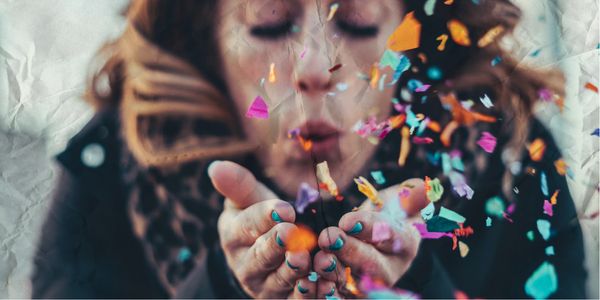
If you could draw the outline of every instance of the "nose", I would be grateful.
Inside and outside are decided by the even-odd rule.
[[[326,52],[324,45],[314,45],[313,47],[306,49],[306,53],[304,57],[298,60],[296,71],[295,85],[298,90],[305,95],[316,96],[329,92],[333,85],[331,72],[328,71],[330,67],[330,60]]]

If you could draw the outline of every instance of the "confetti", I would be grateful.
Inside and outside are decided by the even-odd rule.
[[[410,151],[410,131],[408,127],[404,126],[401,130],[401,134],[402,138],[401,143],[399,156],[398,161],[398,165],[400,166],[404,166],[406,162],[406,160]]]
[[[538,95],[541,100],[546,102],[550,102],[554,99],[552,91],[546,88],[545,88],[538,90]]]
[[[545,261],[538,267],[528,279],[525,284],[525,293],[530,296],[536,299],[546,299],[553,293],[557,290],[558,282],[556,272],[554,266],[550,263]]]
[[[300,213],[304,213],[305,208],[311,203],[318,201],[319,194],[318,190],[313,189],[309,184],[303,182],[299,187],[295,204],[296,210]]]
[[[505,209],[505,205],[503,200],[499,197],[498,196],[494,196],[486,201],[485,208],[486,213],[490,216],[494,216],[499,218],[503,216],[503,213]]]
[[[350,267],[345,267],[346,283],[346,289],[352,293],[353,295],[357,296],[361,294],[358,288],[355,280],[352,276],[351,269]]]
[[[491,62],[491,66],[495,66],[499,64],[501,61],[502,63],[502,58],[500,56],[496,56]]]
[[[543,209],[544,214],[545,214],[551,217],[552,215],[553,217],[553,210],[552,205],[548,200],[544,200]]]
[[[489,217],[487,217],[486,220],[486,227],[491,227],[492,223],[492,219]]]
[[[435,211],[435,207],[433,203],[429,203],[426,207],[421,210],[421,215],[423,219],[424,220],[426,221],[431,219],[433,216]]]
[[[460,197],[462,197],[466,196],[467,200],[471,200],[474,194],[474,192],[466,183],[462,183],[459,185],[454,187],[454,190],[458,193]]]
[[[337,64],[335,65],[328,70],[331,74],[332,73],[338,70],[342,67],[342,64]]]
[[[549,221],[547,220],[542,219],[538,219],[536,223],[537,225],[538,230],[542,236],[544,240],[548,240],[548,239],[550,236],[550,227],[551,225]]]
[[[592,91],[596,93],[599,93],[599,91],[598,87],[590,82],[587,82],[584,87],[587,89]]]
[[[592,136],[596,136],[600,137],[600,128],[596,128],[594,131],[594,132],[591,133]]]
[[[309,252],[316,247],[317,243],[317,238],[315,234],[312,230],[305,226],[298,225],[289,232],[289,236],[286,242],[286,250],[292,252],[307,251]]]
[[[458,224],[455,222],[439,216],[435,216],[426,222],[428,232],[446,232],[450,233],[454,231],[456,229],[460,228]],[[454,236],[453,233],[452,236]]]
[[[446,42],[447,42],[449,36],[446,34],[442,34],[435,39],[438,41],[440,41],[440,43],[437,48],[438,51],[444,51],[446,46]]]
[[[554,163],[555,168],[558,174],[563,176],[566,174],[567,174],[568,167],[565,161],[562,158],[557,160]]]
[[[415,144],[432,144],[434,142],[432,138],[426,137],[418,137],[416,136],[412,138],[412,142]]]
[[[393,51],[399,52],[414,49],[419,47],[420,43],[421,24],[417,20],[414,16],[414,12],[408,12],[401,23],[390,36],[387,41],[387,48]]]
[[[526,235],[528,239],[528,240],[533,241],[534,239],[534,232],[530,230],[530,231],[527,232]]]
[[[382,185],[386,183],[386,180],[384,176],[382,171],[373,171],[372,170],[371,175],[377,184]]]
[[[423,239],[438,239],[442,237],[452,237],[453,235],[452,233],[442,232],[429,232],[427,229],[426,224],[420,223],[414,223],[413,225],[418,231]]]
[[[261,96],[257,96],[253,101],[247,111],[245,116],[249,118],[265,119],[269,119],[269,114],[267,105],[264,100]]]
[[[427,70],[427,75],[429,79],[434,80],[440,80],[442,77],[442,72],[438,67],[432,66]]]
[[[459,241],[458,244],[460,256],[464,258],[465,257],[468,255],[469,249],[468,245],[461,241]]]
[[[489,109],[490,108],[494,106],[491,100],[487,94],[483,94],[485,95],[482,97],[480,97],[480,101],[485,107]]]
[[[541,192],[542,190],[543,195],[547,197],[549,194],[548,189],[547,178],[545,172],[542,171],[540,174]]]
[[[447,26],[450,32],[453,41],[459,45],[464,46],[470,46],[471,42],[469,37],[469,33],[467,28],[464,24],[457,20],[453,20],[448,21]]]
[[[274,83],[276,80],[275,68],[275,64],[273,63],[271,63],[269,71],[268,82],[270,83]]]
[[[501,25],[498,25],[492,28],[481,37],[478,42],[478,47],[482,48],[487,46],[496,40],[497,37],[504,32],[505,28]]]
[[[410,60],[405,56],[401,54],[400,59],[400,60],[395,69],[395,72],[393,78],[393,83],[396,83],[404,72],[408,70],[410,68],[411,64]]]
[[[380,222],[376,222],[373,224],[372,235],[372,241],[376,243],[388,240],[391,238],[391,230],[389,225],[387,222],[383,222],[379,221]]]
[[[439,216],[446,219],[453,221],[457,223],[464,223],[466,219],[464,217],[457,213],[453,211],[442,206],[440,209]]]
[[[371,88],[374,89],[376,89],[377,85],[377,81],[378,83],[380,77],[380,73],[376,63],[371,66],[371,67],[369,80]]]
[[[339,195],[339,192],[336,184],[330,175],[328,165],[326,161],[324,161],[316,165],[316,173],[318,181],[324,185],[329,193],[337,199],[339,199],[341,195]]]
[[[483,132],[481,137],[477,143],[484,151],[488,153],[492,153],[494,150],[496,146],[497,142],[496,138],[491,134],[488,132]]]
[[[444,191],[444,189],[439,179],[437,178],[436,178],[432,180],[428,177],[426,177],[425,182],[426,191],[427,197],[431,202],[435,202],[439,200],[442,196]]]
[[[559,190],[556,190],[551,197],[550,203],[553,205],[556,205],[557,203],[557,195],[558,197]]]
[[[400,56],[395,52],[386,49],[379,63],[379,68],[384,68],[389,66],[392,70],[396,71],[396,68],[399,66],[400,62]]]
[[[379,198],[377,190],[373,187],[367,179],[361,176],[359,178],[355,178],[354,181],[357,185],[359,191],[367,197],[376,207],[381,208],[383,204],[382,200]]]
[[[529,154],[532,160],[537,162],[541,160],[544,154],[546,147],[545,143],[544,142],[541,138],[537,138],[530,144],[528,150],[529,150]]]
[[[328,13],[327,21],[331,21],[333,18],[339,7],[339,5],[338,3],[334,3],[330,5],[329,15]]]
[[[434,14],[434,10],[436,2],[436,0],[427,0],[425,4],[424,5],[424,10],[427,16],[431,16]]]
[[[551,256],[555,255],[554,247],[553,246],[549,246],[545,248],[545,251],[546,255]]]
[[[339,83],[335,85],[337,90],[342,92],[347,90],[348,88],[348,84],[346,83]]]

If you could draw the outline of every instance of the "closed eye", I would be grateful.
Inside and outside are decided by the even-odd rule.
[[[256,37],[264,39],[273,39],[271,40],[282,38],[287,36],[292,33],[293,23],[291,20],[289,20],[278,24],[268,25],[257,25],[250,28],[250,34]]]
[[[353,24],[349,22],[342,20],[336,20],[336,26],[347,34],[354,38],[369,38],[377,36],[379,32],[379,27],[375,25],[368,25],[366,26]]]

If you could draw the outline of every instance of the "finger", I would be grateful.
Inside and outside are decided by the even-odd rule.
[[[268,199],[277,199],[276,195],[261,183],[257,181],[253,174],[245,168],[235,163],[228,161],[213,161],[208,168],[208,173],[211,179],[213,185],[217,191],[227,198],[231,200],[231,204],[240,209],[246,208],[257,202]]]
[[[314,257],[313,262],[313,266],[317,273],[325,280],[335,282],[339,286],[345,286],[345,276],[342,264],[338,260],[334,254],[325,252],[320,250]]]
[[[298,280],[295,285],[293,290],[289,297],[291,299],[312,299],[316,298],[316,292],[317,287],[316,282],[310,282],[306,277]]]
[[[400,193],[407,195],[400,197],[400,202],[402,207],[407,213],[409,217],[413,216],[418,215],[420,211],[430,203],[427,197],[426,192],[425,183],[423,179],[417,178],[413,178],[405,181],[400,184]],[[403,189],[406,192],[402,192]]]
[[[411,233],[406,227],[413,227],[407,223],[401,223],[402,227],[398,229],[398,225],[393,226],[384,219],[381,213],[370,211],[357,211],[345,214],[340,220],[338,226],[349,235],[354,237],[362,241],[372,244],[379,250],[389,254],[400,253],[405,242],[411,239],[407,236]]]
[[[284,201],[276,199],[272,199],[257,203],[241,211],[233,218],[227,218],[219,225],[223,228],[221,238],[224,244],[229,247],[237,247],[241,245],[248,246],[252,245],[259,237],[267,232],[275,225],[283,222],[294,223],[295,219],[295,212],[292,205]]]
[[[360,274],[367,272],[371,274],[373,270],[378,270],[385,267],[382,263],[384,259],[383,255],[372,245],[347,235],[339,227],[329,227],[321,232],[318,239],[318,243],[321,249],[329,253],[333,253],[338,258],[338,262],[350,267],[352,272]]]
[[[301,251],[297,252],[287,252],[285,260],[278,268],[267,277],[264,288],[268,295],[277,295],[277,298],[283,298],[290,294],[295,287],[296,282],[300,279],[307,276],[310,269],[310,254],[306,251]]]
[[[335,282],[331,281],[323,280],[319,280],[317,286],[317,298],[322,298],[320,299],[331,297],[335,297],[340,298]]]
[[[241,273],[250,278],[247,279],[264,279],[272,271],[278,268],[285,261],[285,242],[289,239],[291,230],[296,229],[296,225],[289,223],[279,223],[265,234],[259,237],[256,241],[248,250],[240,263],[244,264],[243,265]]]

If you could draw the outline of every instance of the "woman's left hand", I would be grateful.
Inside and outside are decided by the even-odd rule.
[[[336,283],[336,292],[343,293],[339,289],[346,285],[346,279],[345,266],[350,267],[352,274],[368,274],[374,279],[382,280],[388,287],[392,287],[408,269],[416,255],[421,240],[420,235],[411,223],[420,221],[419,217],[413,217],[401,222],[400,226],[391,225],[382,212],[375,211],[372,205],[362,205],[357,211],[349,212],[341,218],[337,227],[328,227],[319,234],[318,244],[321,249],[314,257],[313,267],[323,279]],[[380,196],[389,193],[398,193],[400,187],[408,185],[412,187],[409,199],[410,203],[417,203],[419,207],[426,203],[423,180],[412,179],[399,185],[394,186],[380,192]],[[384,230],[382,235],[374,236],[373,231],[374,226],[381,226]],[[414,211],[409,211],[409,217],[416,215]]]

